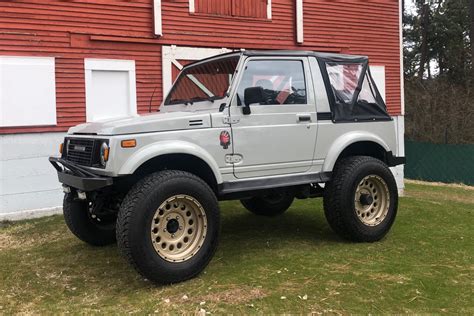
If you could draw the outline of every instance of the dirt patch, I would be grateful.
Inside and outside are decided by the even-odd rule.
[[[439,205],[440,203],[437,201],[447,202],[445,201],[450,201],[454,202],[474,204],[474,194],[470,195],[463,194],[449,193],[436,193],[438,194],[429,193],[429,194],[423,191],[419,190],[411,190],[405,193],[405,197],[409,197],[414,198],[425,200],[430,203]]]
[[[5,229],[0,230],[0,250],[10,249],[29,248],[37,246],[43,244],[56,241],[65,238],[63,232],[59,231],[50,232],[46,233],[40,233],[32,231],[30,235],[23,233],[26,231],[31,230],[35,227],[31,224],[26,224],[24,225],[14,225]]]
[[[0,231],[0,250],[7,249],[13,249],[18,248],[25,244],[21,237],[16,236],[22,231],[30,229],[34,226],[30,224],[25,224],[23,225],[9,225]]]
[[[409,184],[415,184],[431,186],[444,187],[457,188],[474,191],[474,186],[470,186],[463,184],[455,184],[436,182],[430,182],[415,180],[405,179],[405,182]]]
[[[328,266],[328,271],[334,272],[337,273],[346,273],[352,270],[352,268],[350,264],[348,263],[344,264],[334,263],[332,264],[326,264],[327,268]]]
[[[229,290],[216,291],[216,293],[208,294],[197,298],[199,302],[206,301],[204,302],[219,303],[240,304],[248,302],[252,300],[264,298],[266,294],[263,290],[259,288],[239,287],[240,288],[227,289]]]
[[[373,273],[368,275],[368,276],[371,280],[384,281],[400,283],[405,283],[411,280],[410,278],[399,274],[395,275],[384,273]]]

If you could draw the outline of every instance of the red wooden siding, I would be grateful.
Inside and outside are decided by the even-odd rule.
[[[195,11],[199,13],[203,13],[207,14],[225,16],[244,17],[267,18],[267,0],[195,0]]]
[[[56,92],[57,126],[23,127],[0,128],[0,133],[64,131],[71,126],[84,122],[86,118],[85,95],[84,58],[90,58],[136,60],[137,100],[138,112],[147,112],[153,90],[157,87],[153,101],[153,108],[156,110],[162,98],[161,79],[161,51],[159,45],[146,45],[134,43],[127,43],[92,41],[91,36],[107,35],[112,36],[129,36],[135,38],[152,38],[152,1],[119,1],[89,0],[71,2],[59,1],[48,1],[47,4],[30,1],[0,2],[0,54],[16,56],[53,56],[56,61]]]
[[[196,0],[195,5],[195,11],[200,13],[220,15],[225,15],[229,16],[232,15],[232,0]]]
[[[232,16],[248,17],[263,18],[267,18],[267,0],[232,0]]]
[[[387,106],[391,114],[401,114],[400,81],[400,56],[398,0],[376,1],[342,1],[332,2],[321,0],[317,1],[304,1],[304,47],[316,47],[325,43],[340,47],[342,52],[353,54],[369,55],[371,65],[385,65],[386,81],[386,94]]]
[[[136,67],[138,112],[147,112],[153,90],[157,87],[152,103],[155,111],[162,100],[161,45],[167,45],[245,49],[298,49],[337,52],[369,55],[372,65],[386,65],[386,87],[387,103],[391,114],[400,114],[400,71],[398,11],[398,0],[374,0],[370,1],[350,0],[339,1],[317,0],[304,0],[304,44],[296,45],[295,12],[295,0],[272,0],[272,20],[266,19],[266,1],[258,0],[229,0],[219,1],[226,11],[243,17],[221,16],[201,13],[189,14],[189,0],[162,0],[163,36],[157,39],[153,34],[153,23],[152,0],[108,1],[104,0],[40,1],[0,1],[0,55],[19,56],[51,56],[56,58],[57,126],[37,127],[0,128],[0,134],[23,132],[64,131],[69,127],[85,121],[85,103],[84,58],[121,59],[135,60]],[[196,9],[200,10],[205,0],[196,0]],[[247,10],[246,2],[251,2],[255,9],[251,12]],[[251,14],[265,17],[264,19],[255,18]]]

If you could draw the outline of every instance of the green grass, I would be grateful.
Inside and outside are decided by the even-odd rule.
[[[193,313],[203,309],[213,314],[232,313],[308,313],[312,312],[351,313],[457,313],[474,314],[474,191],[469,189],[409,184],[406,190],[406,197],[401,198],[398,217],[389,235],[380,242],[369,244],[348,243],[338,238],[329,228],[324,217],[321,200],[298,200],[286,214],[275,218],[259,218],[245,211],[238,202],[222,202],[222,229],[221,240],[217,253],[203,274],[191,281],[171,286],[157,287],[142,279],[119,255],[116,247],[93,248],[75,239],[67,229],[60,215],[16,223],[0,223],[0,313],[92,313],[96,312],[151,313]]]

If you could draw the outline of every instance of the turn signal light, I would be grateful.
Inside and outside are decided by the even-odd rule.
[[[64,153],[63,152],[64,143],[61,143],[59,149],[60,154]]]
[[[103,157],[105,162],[107,162],[109,157],[109,147],[105,147],[107,148],[104,148]]]
[[[136,140],[134,139],[130,139],[128,140],[122,140],[121,143],[121,147],[124,148],[131,148],[136,147]]]

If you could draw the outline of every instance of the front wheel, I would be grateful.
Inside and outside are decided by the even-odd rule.
[[[65,222],[71,232],[79,239],[93,246],[103,246],[115,243],[116,239],[115,228],[116,220],[116,216],[114,213],[106,212],[101,212],[103,204],[99,200],[92,202],[85,201],[74,199],[72,194],[66,194],[63,201],[63,211]]]
[[[120,210],[117,222],[117,237],[119,249],[138,272],[148,279],[156,283],[163,284],[177,283],[191,278],[200,273],[207,265],[211,259],[217,247],[220,220],[218,203],[215,194],[203,180],[189,173],[181,171],[162,171],[151,175],[138,182],[130,191],[125,198]]]
[[[396,182],[389,168],[380,160],[366,156],[355,156],[342,159],[336,166],[331,181],[326,185],[324,199],[324,207],[325,215],[331,228],[342,237],[353,241],[366,242],[378,241],[388,233],[396,217],[398,201],[398,192]]]

